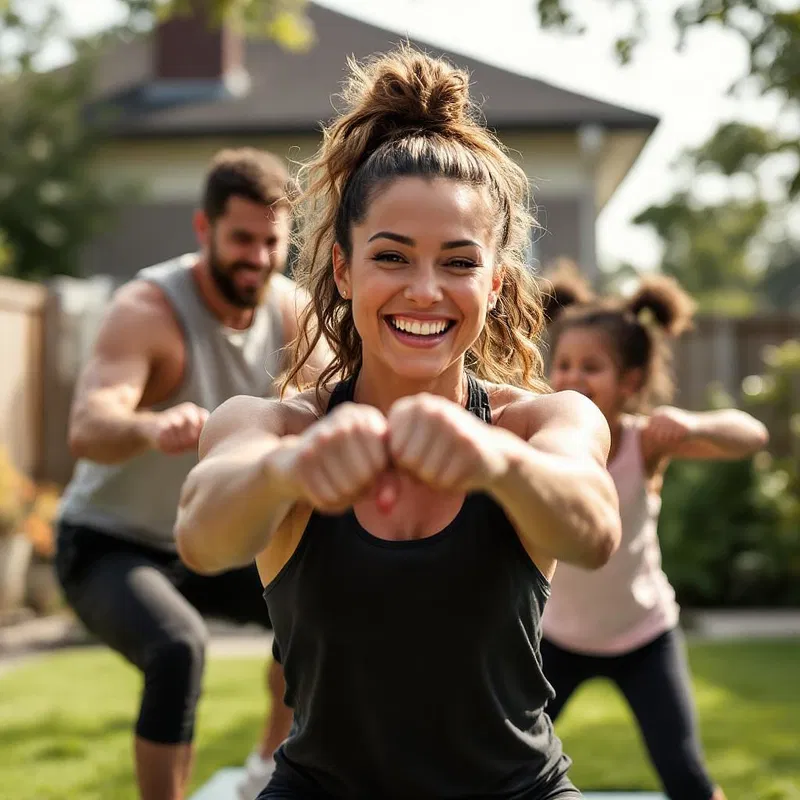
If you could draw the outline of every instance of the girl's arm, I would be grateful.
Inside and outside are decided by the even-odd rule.
[[[728,409],[705,412],[692,412],[666,406],[656,409],[644,423],[642,431],[642,445],[645,462],[652,464],[671,458],[696,459],[741,459],[751,455],[765,447],[770,439],[766,427],[752,416],[737,409]]]

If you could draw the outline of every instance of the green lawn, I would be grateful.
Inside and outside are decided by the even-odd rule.
[[[140,683],[137,673],[111,653],[93,650],[52,655],[0,678],[0,793],[2,800],[133,800],[130,731]],[[800,800],[800,641],[693,645],[691,659],[706,751],[713,775],[725,787],[729,800]],[[575,697],[558,728],[574,761],[573,780],[585,789],[652,789],[657,787],[626,709],[610,686],[599,683],[588,685]],[[200,711],[196,786],[208,779],[220,766],[240,764],[258,735],[263,715],[263,662],[257,659],[211,660],[206,678],[206,695]]]

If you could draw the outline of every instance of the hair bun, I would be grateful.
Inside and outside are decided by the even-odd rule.
[[[695,308],[695,302],[687,292],[671,277],[660,275],[643,278],[638,288],[625,305],[638,318],[649,315],[655,323],[669,336],[678,336],[690,327]]]
[[[447,132],[474,123],[473,107],[469,93],[469,77],[467,73],[438,58],[433,58],[405,44],[391,53],[374,56],[362,63],[349,59],[351,76],[342,94],[350,114],[361,124],[368,118],[373,121],[372,135],[384,139],[394,134],[410,130]]]
[[[542,296],[544,314],[548,323],[553,323],[565,309],[571,306],[588,304],[595,299],[593,291],[575,263],[567,259],[560,259],[548,273],[543,277]]]

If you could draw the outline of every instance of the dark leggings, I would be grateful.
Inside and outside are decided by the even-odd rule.
[[[620,656],[598,656],[581,654],[563,649],[546,640],[542,641],[541,650],[545,673],[557,696],[545,709],[554,722],[572,694],[584,681],[597,677],[607,678],[617,685],[629,704],[637,721],[652,762],[661,779],[666,795],[673,800],[710,800],[715,788],[705,769],[691,689],[683,636],[678,630],[671,630],[642,647]]]
[[[200,693],[208,633],[203,617],[209,616],[269,627],[269,616],[261,594],[262,588],[255,565],[210,577],[198,575],[185,568],[176,555],[128,542],[101,531],[60,523],[58,533],[56,569],[67,600],[88,630],[141,670],[145,681],[136,732],[139,737],[158,744],[189,743],[193,737],[196,708]]]

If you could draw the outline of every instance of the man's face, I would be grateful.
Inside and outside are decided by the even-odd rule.
[[[270,277],[275,270],[282,272],[286,266],[290,232],[290,213],[286,204],[271,207],[237,196],[233,196],[228,200],[224,213],[211,224],[206,220],[205,232],[199,233],[206,252],[209,272],[217,288],[226,301],[237,308],[254,308],[261,302]]]

